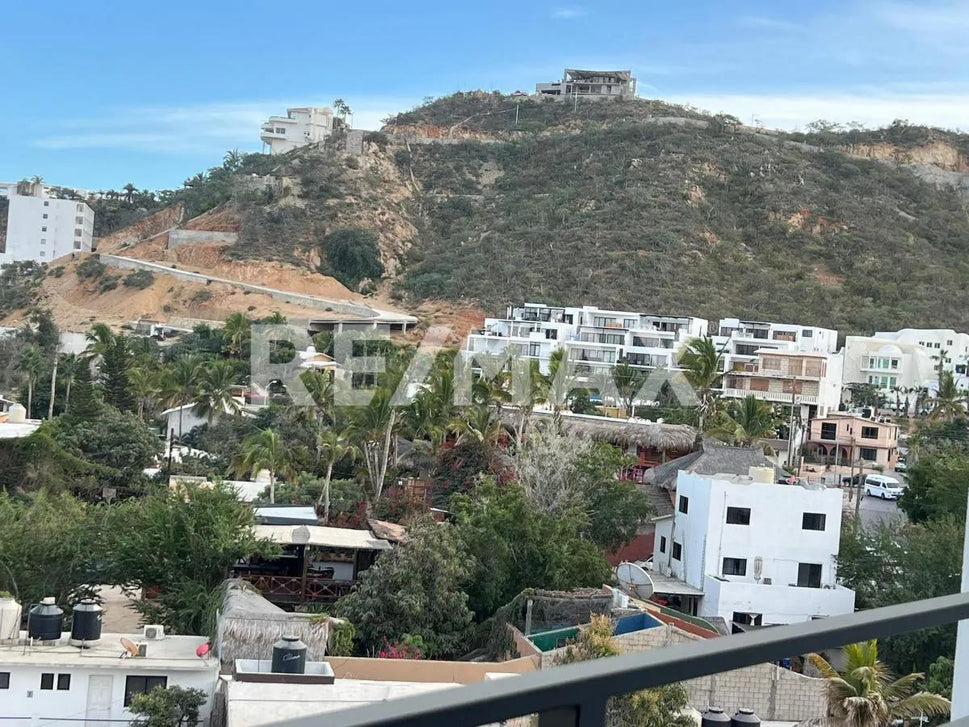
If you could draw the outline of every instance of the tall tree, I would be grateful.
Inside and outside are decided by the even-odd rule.
[[[724,375],[722,350],[718,349],[712,338],[706,336],[689,341],[679,358],[679,364],[685,371],[686,379],[694,389],[698,402],[697,410],[699,429],[702,431],[707,420],[714,412],[716,400],[716,392]]]
[[[380,498],[383,492],[395,437],[401,421],[401,413],[392,403],[392,395],[389,389],[382,388],[377,390],[368,404],[357,409],[352,426],[352,431],[362,454],[370,485],[370,504],[375,504]]]
[[[628,418],[632,416],[637,396],[645,381],[645,373],[631,365],[625,360],[621,360],[613,369],[613,379]]]
[[[365,652],[376,651],[388,643],[397,643],[406,636],[421,637],[424,655],[430,658],[447,658],[462,654],[469,645],[472,617],[464,587],[468,573],[453,526],[424,519],[409,527],[407,540],[396,548],[382,555],[371,568],[364,571],[356,589],[337,603],[337,611],[348,618],[357,630],[358,637]]]
[[[22,350],[16,364],[16,370],[25,376],[28,390],[27,403],[27,417],[32,419],[32,409],[34,389],[37,382],[47,371],[47,362],[41,350],[35,344],[31,344]]]
[[[210,426],[216,416],[223,414],[235,414],[242,408],[233,394],[233,389],[236,385],[237,377],[236,370],[232,362],[227,360],[217,360],[207,364],[201,368],[196,399],[196,404],[193,410],[196,415],[205,417]]]
[[[223,332],[224,350],[227,355],[238,358],[244,358],[248,350],[251,332],[252,321],[242,313],[236,312],[227,317],[224,322]]]
[[[877,640],[848,645],[843,649],[845,660],[844,668],[838,671],[824,658],[816,654],[809,655],[810,662],[828,682],[828,717],[822,723],[834,727],[884,727],[898,720],[908,720],[924,717],[941,717],[949,714],[951,707],[950,701],[939,695],[916,690],[916,684],[925,677],[923,673],[913,673],[897,679],[878,658]]]
[[[939,388],[933,401],[932,408],[929,415],[930,419],[937,420],[951,421],[955,418],[965,416],[966,412],[964,404],[966,397],[966,391],[958,387],[952,372],[941,370],[939,376]]]
[[[335,465],[346,458],[353,459],[358,455],[359,451],[346,432],[332,427],[328,427],[318,432],[316,439],[316,448],[318,458],[325,469],[322,491],[317,502],[317,508],[322,507],[322,521],[324,525],[328,523],[330,510],[330,489],[333,471]]]
[[[299,452],[296,448],[286,445],[276,430],[266,428],[253,433],[243,440],[241,450],[232,469],[239,476],[256,476],[261,470],[267,470],[269,474],[269,487],[270,503],[275,504],[275,489],[277,478],[295,479],[298,471]]]
[[[73,353],[64,353],[59,358],[58,371],[61,379],[64,384],[64,413],[68,412],[70,408],[71,390],[78,371],[82,363],[79,357]]]
[[[162,397],[168,406],[179,409],[178,418],[178,430],[177,435],[180,439],[183,434],[183,418],[184,409],[193,402],[198,390],[200,374],[203,363],[201,358],[195,355],[181,357],[163,371],[161,377],[160,386]]]
[[[121,335],[114,335],[106,342],[102,352],[99,368],[98,381],[102,389],[105,402],[122,411],[130,411],[133,407],[132,397],[129,390],[128,369],[131,363],[131,354],[126,336]]]
[[[778,418],[769,402],[762,402],[752,395],[740,400],[731,400],[720,414],[710,421],[710,431],[714,435],[736,445],[750,447],[774,436],[778,423]]]

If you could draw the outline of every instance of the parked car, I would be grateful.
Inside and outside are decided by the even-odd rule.
[[[894,468],[896,472],[901,472],[903,473],[907,471],[907,467],[906,463],[904,459],[899,459],[896,463]]]
[[[904,490],[900,481],[890,476],[877,474],[871,474],[866,477],[864,486],[866,495],[880,498],[886,500],[897,500]]]
[[[857,486],[861,480],[861,473],[853,475],[841,475],[841,487]]]

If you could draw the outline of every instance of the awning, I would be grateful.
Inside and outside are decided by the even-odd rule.
[[[357,550],[389,550],[392,546],[388,541],[376,537],[368,530],[362,530],[304,525],[295,527],[288,525],[257,525],[254,529],[256,537],[269,539],[281,545],[305,545]]]

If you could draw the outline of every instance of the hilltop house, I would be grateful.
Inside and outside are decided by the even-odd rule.
[[[636,94],[636,79],[632,77],[632,70],[594,70],[564,69],[562,81],[536,84],[535,94],[542,96],[563,96],[596,99],[633,98]]]
[[[262,124],[260,138],[263,143],[263,153],[267,150],[269,154],[281,154],[309,144],[321,142],[333,132],[334,120],[332,109],[324,107],[300,107],[298,108],[288,108],[286,117],[272,116]]]

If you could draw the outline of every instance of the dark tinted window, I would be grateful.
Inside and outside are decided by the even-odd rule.
[[[681,544],[674,541],[672,545],[672,558],[675,560],[681,560],[682,552],[682,548]]]
[[[749,525],[751,512],[749,508],[727,507],[726,523],[730,524]]]
[[[684,496],[680,496],[679,501],[679,512],[684,513],[682,514],[687,514],[689,509],[689,499]]]
[[[58,674],[57,679],[57,690],[69,690],[71,681],[71,674]]]
[[[41,690],[52,690],[54,685],[54,673],[42,673],[41,678]]]
[[[821,588],[821,576],[822,568],[821,564],[800,563],[798,567],[798,581],[797,585],[800,587]]]
[[[746,571],[747,563],[746,559],[732,558],[723,558],[723,575],[725,576],[729,575],[744,576],[746,575]]]
[[[661,553],[666,553],[667,541],[666,536],[661,536],[660,539],[659,549]]]
[[[10,672],[0,672],[0,689],[9,689],[10,679]]]
[[[147,693],[159,686],[163,688],[167,686],[167,677],[163,676],[142,676],[128,676],[126,679],[124,701],[124,706],[129,706],[132,698],[135,694]]]
[[[804,513],[802,519],[802,529],[807,530],[824,531],[826,524],[826,515],[823,513]]]

